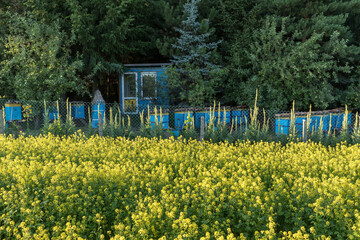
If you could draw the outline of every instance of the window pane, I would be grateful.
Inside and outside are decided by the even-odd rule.
[[[134,74],[124,74],[124,97],[136,97],[136,75]]]
[[[143,73],[142,76],[142,86],[143,98],[154,98],[156,95],[156,73]]]

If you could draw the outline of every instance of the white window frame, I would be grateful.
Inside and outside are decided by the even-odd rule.
[[[156,83],[157,85],[157,72],[155,71],[148,71],[146,72],[142,72],[140,73],[141,83],[141,99],[146,100],[151,100],[157,97],[157,88]],[[155,97],[143,97],[143,89],[144,85],[143,84],[143,75],[154,75],[155,77]]]

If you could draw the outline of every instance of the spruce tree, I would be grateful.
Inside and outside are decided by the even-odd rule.
[[[167,0],[163,0],[158,2],[158,8],[161,9],[161,24],[158,25],[157,28],[160,33],[156,42],[156,46],[160,54],[165,58],[170,59],[174,54],[174,48],[171,46],[177,41],[178,34],[174,28],[174,26],[180,26],[182,18],[183,6],[186,0],[177,0],[171,1]]]
[[[209,21],[206,19],[199,21],[198,4],[201,0],[192,0],[185,4],[183,12],[186,17],[182,22],[180,28],[176,28],[176,30],[179,34],[177,41],[173,46],[176,52],[171,61],[175,65],[167,69],[168,80],[168,84],[171,90],[173,90],[171,96],[179,92],[179,95],[172,100],[178,101],[179,100],[187,104],[196,105],[211,101],[215,93],[217,75],[219,67],[212,62],[212,56],[220,42],[207,42],[212,32],[209,28]]]

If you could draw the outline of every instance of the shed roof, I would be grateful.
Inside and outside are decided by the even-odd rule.
[[[171,63],[142,63],[140,64],[124,64],[125,67],[155,67],[168,66],[173,64]]]

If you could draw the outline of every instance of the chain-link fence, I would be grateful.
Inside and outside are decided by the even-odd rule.
[[[19,101],[0,99],[0,109],[2,109],[2,117],[6,132],[25,132],[30,135],[36,135],[41,133],[47,125],[57,121],[64,123],[70,119],[74,129],[81,129],[85,132],[90,132],[97,133],[97,129],[99,124],[99,117],[103,116],[103,122],[105,126],[113,125],[126,127],[127,131],[133,131],[135,136],[141,128],[142,123],[150,128],[160,124],[162,129],[176,136],[181,135],[185,128],[191,125],[195,131],[199,131],[201,124],[201,119],[203,116],[206,126],[213,125],[215,131],[219,124],[230,133],[236,129],[245,129],[256,126],[259,130],[266,127],[269,135],[277,136],[283,134],[288,135],[295,129],[296,135],[300,136],[305,123],[307,128],[311,131],[320,130],[325,134],[331,131],[336,132],[340,132],[344,125],[344,120],[347,122],[346,127],[351,130],[354,126],[355,122],[355,114],[351,112],[345,112],[344,108],[323,111],[303,112],[295,112],[292,115],[290,111],[259,110],[254,112],[254,110],[243,106],[224,107],[219,105],[206,107],[172,106],[165,106],[129,104],[124,106],[120,104],[99,102],[95,103],[83,102],[63,102]]]

